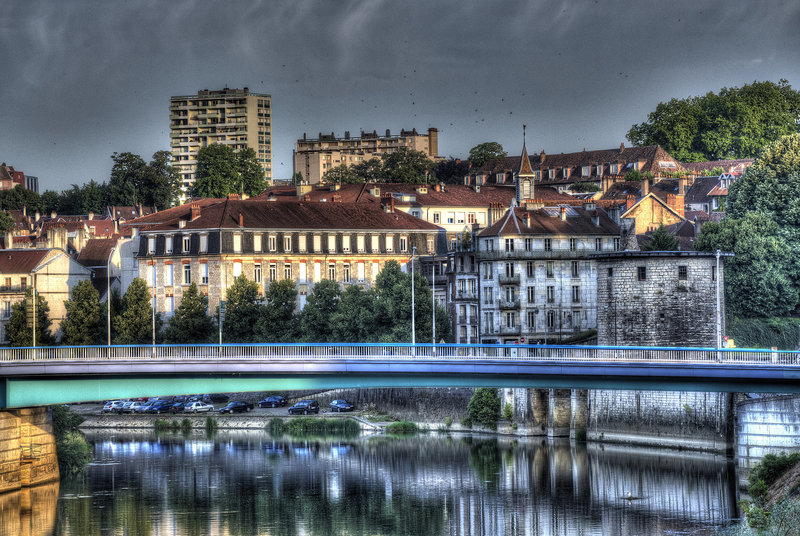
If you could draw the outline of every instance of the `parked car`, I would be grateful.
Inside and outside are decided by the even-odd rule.
[[[227,403],[229,399],[228,395],[222,394],[205,394],[202,399],[204,402],[211,403]]]
[[[248,412],[254,409],[254,405],[250,403],[242,401],[231,401],[225,406],[219,409],[219,413],[235,413]]]
[[[214,410],[214,406],[210,404],[200,401],[194,401],[186,404],[183,409],[184,413],[188,413],[209,412]]]
[[[138,407],[139,407],[145,404],[140,401],[131,401],[126,403],[115,411],[120,414],[125,413],[134,413]]]
[[[150,405],[147,411],[149,413],[159,414],[162,413],[169,412],[169,408],[174,404],[171,400],[159,400]]]
[[[120,400],[112,400],[114,401],[109,401],[105,403],[100,413],[106,413],[115,412],[124,405],[126,401]]]
[[[269,396],[262,400],[258,402],[258,407],[263,408],[270,407],[274,408],[280,406],[284,406],[288,403],[284,397],[277,395],[272,395],[274,396]]]
[[[302,414],[306,415],[310,413],[314,413],[318,414],[320,410],[318,402],[314,400],[303,400],[298,402],[289,408],[288,411],[289,415],[296,414]]]
[[[148,401],[144,402],[140,405],[134,408],[133,412],[138,414],[141,413],[147,413],[152,404],[156,402],[158,400],[153,400],[155,401]]]
[[[330,404],[330,408],[332,412],[352,411],[354,406],[343,399],[335,399]]]
[[[169,412],[172,413],[178,413],[183,412],[183,410],[187,402],[181,401],[177,402],[174,402],[169,408]]]

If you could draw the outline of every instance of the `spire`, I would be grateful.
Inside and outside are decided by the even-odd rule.
[[[518,171],[517,175],[520,177],[533,177],[534,175],[533,171],[531,167],[526,147],[526,125],[523,125],[523,145],[519,171]]]

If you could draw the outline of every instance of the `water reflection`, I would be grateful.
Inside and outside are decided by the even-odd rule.
[[[342,440],[276,439],[256,432],[222,433],[212,440],[201,436],[87,433],[94,445],[96,462],[84,476],[63,482],[56,515],[55,534],[192,534],[371,535],[375,534],[456,535],[534,534],[541,535],[638,534],[711,534],[735,514],[734,467],[720,456],[576,445],[564,442],[498,440],[494,438],[427,436],[395,440],[377,436]]]
[[[59,482],[50,483],[6,493],[0,495],[0,534],[27,536],[46,536],[53,533],[55,522],[56,505],[59,497]]]

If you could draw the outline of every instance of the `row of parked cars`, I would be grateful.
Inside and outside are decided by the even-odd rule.
[[[105,413],[158,414],[165,413],[198,413],[215,411],[215,406],[209,402],[223,398],[222,402],[227,402],[228,397],[224,395],[198,395],[190,397],[177,397],[124,400],[107,401],[100,412]],[[310,399],[300,401],[288,408],[288,414],[318,414],[320,409],[318,402]],[[239,400],[235,400],[216,410],[221,414],[249,412],[254,409],[254,404]],[[284,397],[277,395],[272,395],[258,402],[258,408],[272,408],[286,406],[287,402]],[[354,406],[343,399],[335,399],[330,404],[330,412],[352,411]]]

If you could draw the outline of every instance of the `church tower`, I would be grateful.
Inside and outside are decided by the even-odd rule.
[[[531,167],[526,147],[525,132],[527,126],[523,125],[523,146],[519,169],[515,174],[514,178],[516,191],[516,201],[519,206],[524,206],[528,200],[534,199],[534,173]]]

